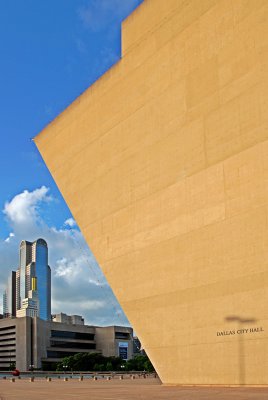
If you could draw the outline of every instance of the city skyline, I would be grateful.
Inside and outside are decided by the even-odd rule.
[[[0,162],[1,173],[0,204],[0,252],[1,256],[0,283],[1,293],[12,269],[16,269],[19,243],[25,238],[31,242],[38,237],[44,237],[50,249],[50,262],[52,269],[53,280],[58,289],[58,296],[52,296],[55,312],[62,311],[70,313],[79,308],[89,323],[108,324],[113,322],[108,315],[114,314],[119,317],[118,323],[127,322],[96,262],[81,234],[31,139],[40,129],[48,123],[104,72],[120,59],[120,23],[142,1],[134,0],[88,1],[81,0],[67,3],[61,0],[56,2],[49,1],[42,5],[30,0],[23,4],[17,0],[13,0],[0,6],[0,37],[5,39],[0,42],[2,61],[0,66],[1,102],[2,117],[0,123],[2,155]],[[97,319],[91,321],[93,309]],[[83,271],[84,275],[83,283],[79,278]],[[90,291],[91,301],[87,300]],[[2,308],[2,295],[0,304]]]
[[[89,272],[91,278],[97,280],[92,282],[83,281],[79,275],[80,284],[80,288],[89,290],[90,284],[98,286],[99,303],[90,297],[87,290],[87,304],[79,304],[80,296],[77,303],[75,298],[70,300],[73,302],[73,307],[67,307],[65,303],[60,303],[53,306],[53,298],[58,298],[57,287],[61,293],[62,287],[59,283],[65,278],[64,271],[65,267],[64,263],[55,270],[48,265],[48,247],[47,243],[42,237],[31,241],[23,239],[18,247],[19,259],[16,267],[8,275],[6,282],[2,282],[3,289],[0,298],[4,318],[14,317],[35,316],[45,320],[51,320],[51,315],[60,313],[75,314],[83,314],[86,323],[91,324],[97,324],[101,326],[110,325],[117,322],[123,325],[129,326],[129,323],[121,309],[109,286],[101,275],[97,276],[93,268]],[[98,320],[99,309],[106,306],[110,316],[104,320]],[[83,253],[85,268],[88,268],[88,260]],[[78,273],[86,275],[87,271],[80,268]],[[49,275],[44,274],[44,267],[47,266]],[[56,285],[51,278],[53,271]],[[39,313],[39,302],[41,309],[45,310]],[[46,250],[42,255],[42,248]],[[74,292],[77,285],[73,285]],[[51,293],[52,286],[55,289]],[[74,247],[78,245],[73,242]]]

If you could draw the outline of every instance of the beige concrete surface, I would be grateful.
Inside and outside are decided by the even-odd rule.
[[[36,381],[32,383],[27,381],[17,380],[14,384],[8,381],[0,382],[0,400],[101,400],[216,400],[267,400],[268,394],[268,389],[264,388],[233,388],[177,387],[165,387],[161,385],[158,380],[153,379],[141,380],[133,380],[117,381],[92,381],[86,380],[82,382],[74,381],[65,382],[56,380],[49,382],[43,381]]]
[[[268,123],[268,0],[145,0],[124,23],[122,32],[123,58],[38,135],[35,141],[58,186],[134,329],[164,383],[245,385],[268,384]]]

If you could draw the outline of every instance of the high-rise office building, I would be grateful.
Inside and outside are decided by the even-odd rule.
[[[3,296],[3,316],[4,318],[8,318],[14,316],[16,316],[16,272],[12,271],[8,279],[8,282],[5,290]]]
[[[19,269],[19,273],[20,283],[18,288],[19,292],[19,308],[21,307],[22,303],[22,299],[26,298],[27,296],[26,283],[26,267],[30,265],[32,260],[32,243],[27,241],[23,240],[20,245]]]
[[[19,268],[15,275],[16,285],[16,308],[18,317],[25,316],[38,316],[42,319],[47,320],[51,320],[51,270],[48,264],[48,249],[47,244],[44,239],[39,239],[33,242],[22,241],[20,245],[20,257]]]
[[[16,316],[19,317],[23,317],[27,316],[32,317],[38,317],[40,314],[40,306],[38,293],[37,288],[37,279],[38,278],[34,277],[31,280],[31,289],[28,291],[27,298],[23,299],[22,301],[21,308],[17,311]]]
[[[47,244],[44,239],[39,239],[32,243],[32,260],[35,264],[35,275],[37,279],[38,291],[39,301],[40,305],[39,316],[42,319],[47,320],[51,320],[51,270],[48,264],[48,249]]]

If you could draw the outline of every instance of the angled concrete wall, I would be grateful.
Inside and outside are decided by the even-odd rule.
[[[245,1],[241,0],[146,0],[123,24],[123,58],[71,105],[34,140],[116,295],[164,383],[187,384],[267,384],[268,368],[268,143],[268,4],[266,0]]]

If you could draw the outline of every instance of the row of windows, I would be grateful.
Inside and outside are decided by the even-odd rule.
[[[96,344],[94,343],[83,343],[71,342],[57,341],[53,341],[52,339],[51,343],[51,347],[69,348],[82,349],[96,349]]]
[[[115,339],[130,339],[130,334],[126,332],[115,332]]]
[[[85,340],[94,340],[94,334],[90,333],[73,332],[67,331],[60,331],[52,330],[51,333],[51,337],[60,338],[76,339]]]
[[[14,349],[9,349],[11,350],[7,349],[3,349],[5,350],[0,350],[0,353],[9,353],[16,352],[16,350]]]
[[[1,358],[0,363],[2,364],[6,364],[10,365],[10,361],[14,362],[11,360],[2,360]]]
[[[0,328],[0,331],[4,331],[8,330],[15,329],[15,326],[7,326],[9,327],[4,327]]]

